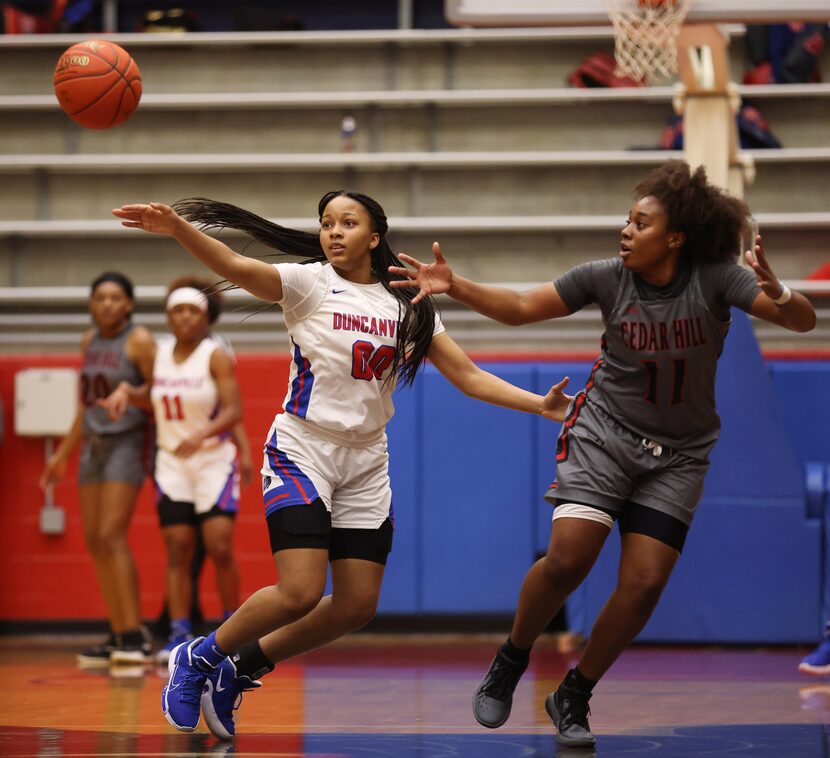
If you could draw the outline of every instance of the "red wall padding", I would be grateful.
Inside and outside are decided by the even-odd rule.
[[[36,484],[44,463],[44,441],[39,438],[25,438],[14,434],[14,376],[18,370],[41,367],[80,367],[80,355],[4,355],[0,361],[0,398],[4,413],[5,436],[0,451],[0,511],[4,528],[0,532],[0,620],[103,619],[106,614],[95,578],[93,566],[84,543],[75,484],[78,456],[76,451],[64,480],[55,487],[55,503],[66,509],[67,532],[58,536],[42,535],[39,529],[39,512],[45,497]],[[264,437],[285,394],[289,363],[287,352],[284,357],[267,354],[239,354],[237,368],[244,404],[244,421],[257,473]],[[153,487],[148,479],[142,489],[132,522],[130,542],[140,575],[143,616],[153,619],[162,608],[165,556],[155,512]],[[242,491],[241,513],[237,519],[235,550],[241,573],[243,598],[260,587],[274,583],[276,576],[263,517],[259,477],[255,475],[252,483]],[[209,565],[202,575],[201,600],[207,618],[222,615],[215,589],[212,569]]]

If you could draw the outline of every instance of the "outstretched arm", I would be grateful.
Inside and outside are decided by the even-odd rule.
[[[571,311],[560,297],[553,282],[523,293],[505,288],[479,284],[454,274],[441,252],[439,242],[433,244],[434,263],[426,264],[405,254],[399,254],[399,258],[413,268],[390,267],[388,271],[407,278],[391,282],[392,288],[420,288],[412,300],[414,305],[425,296],[445,293],[474,310],[499,322],[510,325],[521,325],[570,315]]]
[[[122,219],[122,225],[172,237],[194,257],[221,277],[235,284],[261,299],[271,302],[282,300],[282,287],[280,275],[276,268],[261,261],[238,254],[223,243],[201,231],[181,217],[169,206],[154,202],[149,204],[132,204],[113,209],[112,214]]]
[[[41,488],[45,490],[48,485],[53,484],[61,480],[65,474],[69,457],[80,442],[83,436],[83,426],[84,408],[83,403],[79,401],[77,407],[77,411],[70,430],[47,461],[38,483]],[[84,335],[81,342],[81,355],[85,353],[91,339],[93,332],[90,328]]]
[[[814,308],[804,295],[798,292],[791,292],[791,297],[781,304],[776,304],[775,300],[780,300],[785,297],[785,288],[773,272],[766,258],[762,245],[761,235],[755,237],[754,250],[746,252],[746,260],[755,273],[758,286],[761,290],[753,302],[750,313],[759,318],[797,332],[806,332],[815,328],[816,318]]]
[[[84,409],[80,402],[72,426],[55,451],[47,461],[38,482],[41,489],[46,489],[48,485],[59,482],[65,474],[69,457],[82,438],[83,430],[83,419]]]
[[[457,388],[469,396],[499,406],[540,415],[553,421],[563,421],[568,406],[572,398],[562,392],[570,380],[567,377],[551,388],[547,395],[543,396],[519,388],[478,367],[461,349],[445,331],[433,337],[428,356],[439,371]]]

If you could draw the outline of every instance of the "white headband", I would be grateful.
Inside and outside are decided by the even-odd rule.
[[[183,287],[173,290],[169,295],[166,302],[166,310],[169,311],[175,307],[182,304],[189,304],[200,308],[203,312],[207,312],[208,308],[208,301],[206,296],[198,290],[192,287]]]

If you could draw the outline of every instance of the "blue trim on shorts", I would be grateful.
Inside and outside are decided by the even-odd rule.
[[[278,448],[276,430],[266,445],[265,450],[271,471],[282,480],[282,484],[263,490],[263,498],[266,517],[275,511],[288,506],[299,505],[306,505],[319,498],[319,494],[309,478],[302,471],[283,451]]]
[[[238,468],[235,460],[232,464],[230,473],[215,505],[224,512],[238,512],[239,496],[234,496],[234,492]]]
[[[297,374],[292,383],[292,389],[291,396],[285,407],[286,412],[301,418],[306,418],[312,390],[315,378],[309,360],[303,356],[298,345],[294,342],[293,361],[297,368]]]

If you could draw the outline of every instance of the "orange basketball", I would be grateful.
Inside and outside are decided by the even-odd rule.
[[[116,126],[127,120],[137,108],[142,92],[141,76],[137,65],[130,55],[117,44],[107,41],[91,40],[73,45],[60,56],[56,66],[53,79],[55,94],[62,109],[75,121],[83,126],[94,129],[104,129]]]

